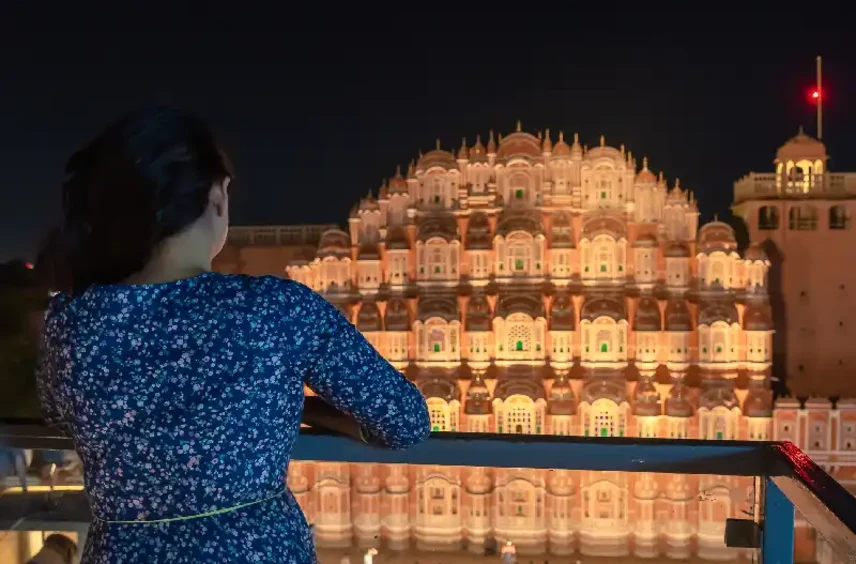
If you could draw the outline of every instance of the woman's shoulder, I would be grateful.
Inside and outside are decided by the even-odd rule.
[[[256,276],[241,274],[216,274],[211,281],[218,285],[230,287],[240,290],[250,291],[265,296],[279,297],[293,295],[302,295],[308,292],[313,293],[309,288],[293,280],[272,275]]]
[[[239,274],[224,274],[218,276],[212,281],[217,284],[228,287],[235,290],[252,294],[259,300],[284,304],[303,305],[326,303],[319,295],[306,286],[293,280],[272,275],[260,276],[255,276]]]

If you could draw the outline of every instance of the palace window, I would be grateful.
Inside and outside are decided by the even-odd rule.
[[[516,189],[515,192],[515,198],[518,199],[523,199],[524,194],[524,190],[522,189]]]
[[[849,226],[849,218],[847,212],[846,207],[842,205],[835,205],[830,208],[829,213],[829,228],[835,230],[847,229]]]
[[[531,337],[529,329],[523,323],[516,323],[510,327],[508,332],[509,348],[513,351],[519,351],[521,352],[530,350],[530,341]],[[501,345],[500,346],[500,350],[502,350]]]
[[[758,218],[759,230],[776,230],[779,226],[779,213],[777,208],[772,206],[762,206],[758,212]]]
[[[432,329],[429,334],[429,340],[430,350],[435,353],[439,353],[443,351],[444,334],[443,330],[439,329]]]
[[[803,206],[796,206],[789,209],[789,230],[815,230],[817,227],[817,210],[814,206],[807,205]]]

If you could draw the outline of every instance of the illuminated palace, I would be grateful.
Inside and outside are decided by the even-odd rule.
[[[448,152],[438,145],[353,208],[347,232],[332,229],[321,235],[315,256],[289,264],[286,274],[321,293],[347,315],[379,352],[417,384],[427,398],[434,430],[586,436],[769,440],[778,437],[804,443],[805,411],[789,400],[784,418],[775,417],[770,382],[773,329],[767,288],[769,261],[761,245],[753,244],[740,256],[733,228],[719,220],[698,227],[699,212],[691,191],[652,172],[646,158],[639,167],[629,151],[607,145],[603,137],[591,149],[560,134],[523,132],[519,124],[515,132]],[[478,552],[489,538],[513,541],[521,552],[542,553],[726,558],[735,556],[723,546],[725,518],[745,516],[754,502],[751,479],[597,472],[292,462],[288,483],[316,528],[319,545],[345,545],[354,538],[367,544],[379,536],[392,546],[465,547]],[[823,448],[830,449],[831,405],[824,405]]]

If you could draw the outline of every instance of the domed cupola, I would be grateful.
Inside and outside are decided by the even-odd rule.
[[[635,180],[636,184],[643,185],[655,185],[657,182],[657,177],[648,168],[648,161],[647,157],[643,157],[643,164],[642,168],[638,173]]]

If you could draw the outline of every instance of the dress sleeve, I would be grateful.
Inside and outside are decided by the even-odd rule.
[[[53,333],[54,325],[49,321],[52,315],[53,303],[46,316],[39,342],[36,365],[36,375],[37,388],[43,416],[48,425],[58,429],[67,435],[71,434],[70,424],[64,413],[57,389],[57,380],[56,375],[57,371],[56,360],[59,355]]]
[[[306,385],[322,399],[337,409],[354,417],[359,424],[367,442],[392,449],[404,449],[421,442],[430,434],[430,423],[426,403],[420,391],[378,353],[343,315],[324,299],[309,289],[301,286],[301,301],[306,313],[304,319],[308,326],[307,361],[304,376]]]

